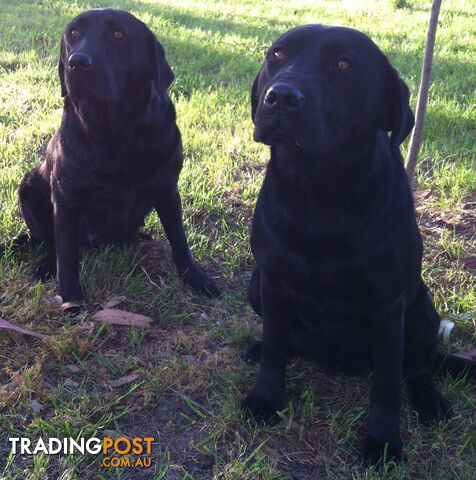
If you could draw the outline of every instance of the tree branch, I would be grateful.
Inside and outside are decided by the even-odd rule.
[[[429,24],[427,33],[427,37],[424,54],[420,85],[415,117],[415,126],[411,138],[409,152],[407,157],[406,170],[408,177],[413,185],[415,170],[422,139],[424,123],[425,119],[431,75],[435,40],[437,26],[440,8],[442,0],[434,0],[433,2]]]

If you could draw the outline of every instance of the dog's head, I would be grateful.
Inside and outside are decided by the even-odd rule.
[[[255,125],[254,140],[270,145],[287,145],[291,148],[298,148],[310,154],[325,154],[344,145],[356,144],[379,130],[391,132],[391,142],[398,146],[410,132],[414,123],[413,114],[409,106],[409,91],[387,58],[371,40],[361,32],[347,28],[318,25],[307,25],[292,29],[280,37],[271,47],[253,85],[251,94],[252,116]]]
[[[158,94],[164,96],[174,77],[173,73],[166,60],[163,47],[146,25],[129,13],[113,9],[94,9],[83,13],[72,20],[62,36],[60,57],[58,66],[62,95],[75,99],[113,103],[125,98],[130,102],[139,97],[145,98],[150,95],[151,87],[156,89]]]

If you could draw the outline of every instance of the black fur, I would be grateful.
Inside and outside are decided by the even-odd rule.
[[[271,158],[256,206],[252,225],[251,244],[257,267],[252,277],[248,294],[252,306],[263,318],[262,349],[254,347],[250,359],[262,358],[256,385],[242,403],[254,416],[268,420],[284,405],[286,363],[290,356],[304,355],[329,368],[351,373],[372,369],[370,408],[362,451],[368,463],[378,463],[386,452],[386,459],[400,459],[402,454],[399,421],[402,378],[406,380],[413,404],[423,421],[431,422],[448,416],[449,406],[433,382],[432,373],[437,356],[437,338],[440,319],[421,277],[422,241],[415,219],[412,195],[399,150],[400,144],[410,133],[414,120],[409,104],[408,89],[386,57],[366,35],[352,29],[309,25],[293,29],[279,38],[271,48],[252,87],[251,98],[255,140],[271,145]]]
[[[176,122],[175,109],[166,91],[175,77],[166,60],[163,48],[151,31],[140,21],[127,12],[111,9],[95,9],[81,14],[68,25],[61,40],[61,53],[58,67],[62,94],[65,98],[61,126],[49,143],[44,162],[25,176],[18,191],[20,208],[33,240],[44,242],[48,248],[48,255],[36,274],[43,278],[58,273],[59,293],[65,302],[81,301],[83,297],[79,280],[79,246],[93,247],[102,244],[121,244],[137,240],[146,215],[155,207],[170,242],[177,270],[187,284],[198,291],[216,295],[220,293],[215,284],[197,265],[190,252],[182,225],[181,204],[177,184],[183,160],[181,137]],[[74,66],[72,55],[81,55],[92,63],[87,67]]]

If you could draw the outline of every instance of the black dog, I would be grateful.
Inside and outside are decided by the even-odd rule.
[[[49,253],[36,274],[41,278],[58,273],[59,292],[64,302],[81,301],[83,297],[79,280],[79,245],[93,247],[102,244],[122,244],[137,240],[146,215],[155,207],[170,243],[176,268],[187,284],[197,291],[218,295],[219,291],[214,282],[203,273],[192,257],[183,228],[180,199],[177,184],[183,161],[181,138],[176,122],[175,109],[166,91],[175,77],[166,60],[163,48],[151,31],[143,23],[127,12],[111,9],[97,9],[80,14],[67,27],[62,38],[59,71],[62,94],[65,98],[62,124],[48,144],[45,161],[26,175],[19,189],[20,208],[33,240],[46,243]]]
[[[286,359],[295,355],[305,355],[327,366],[348,373],[372,369],[371,402],[363,448],[364,456],[369,463],[378,463],[386,450],[386,459],[400,459],[402,446],[399,430],[399,417],[402,377],[406,382],[413,405],[423,422],[446,418],[450,407],[433,382],[432,373],[437,357],[437,334],[440,320],[421,277],[422,241],[414,216],[413,202],[399,147],[413,127],[414,119],[409,103],[408,89],[386,57],[366,35],[351,29],[309,25],[296,28],[281,36],[270,49],[252,88],[252,114],[255,140],[271,146],[271,157],[257,203],[252,224],[251,245],[257,265],[249,289],[250,303],[263,318],[263,340],[260,348],[261,362],[257,383],[242,403],[256,418],[271,419],[284,403]]]

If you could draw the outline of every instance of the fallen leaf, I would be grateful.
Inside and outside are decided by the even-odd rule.
[[[92,316],[93,320],[105,322],[110,324],[131,326],[142,327],[148,327],[152,321],[152,319],[146,316],[118,309],[105,309],[99,311]]]
[[[105,309],[111,309],[127,301],[127,297],[123,296],[119,296],[117,297],[113,297],[109,300],[108,300],[104,306]]]
[[[457,315],[453,315],[452,318],[458,322],[461,322],[470,320],[476,316],[476,310],[472,310],[470,311],[464,312]]]
[[[17,387],[19,386],[19,382],[15,380],[12,380],[12,381],[8,383],[3,385],[3,387],[12,389]]]
[[[198,363],[196,358],[192,355],[186,355],[182,357],[188,365],[195,365]]]
[[[134,381],[139,378],[139,374],[137,373],[132,373],[118,379],[110,381],[109,384],[111,387],[116,388],[120,387],[133,382]]]
[[[42,334],[25,329],[24,329],[9,322],[1,318],[0,319],[0,328],[3,328],[11,330],[27,335],[33,336],[39,338],[46,338],[47,336]]]
[[[454,353],[455,356],[471,360],[475,360],[476,358],[476,347],[466,351],[462,352],[458,352]]]
[[[72,380],[73,379],[67,378],[64,384],[64,385],[68,387],[77,388],[79,385],[79,383]]]
[[[93,321],[85,321],[80,325],[78,329],[86,336],[88,336],[92,334],[95,328],[95,325]]]
[[[41,411],[44,407],[37,401],[33,399],[32,401],[31,399],[30,405],[31,409],[36,413],[40,413]]]
[[[265,449],[268,457],[275,461],[279,460],[282,456],[279,451],[268,446],[266,446]]]
[[[420,227],[420,232],[424,235],[431,235],[433,233],[433,229],[423,226]]]
[[[476,274],[476,257],[466,257],[468,258],[463,258],[462,261],[466,269],[470,271],[472,273]]]
[[[461,208],[464,210],[474,210],[472,209],[476,208],[476,202],[469,202],[461,204]]]
[[[424,190],[420,191],[414,191],[413,194],[415,202],[418,202],[429,197],[431,193],[431,190]]]
[[[54,307],[61,308],[63,301],[62,297],[58,295],[54,296],[44,295],[43,298],[46,302]]]
[[[67,366],[66,364],[66,368],[70,371],[74,373],[77,373],[81,370],[76,365],[72,364],[68,364]]]

